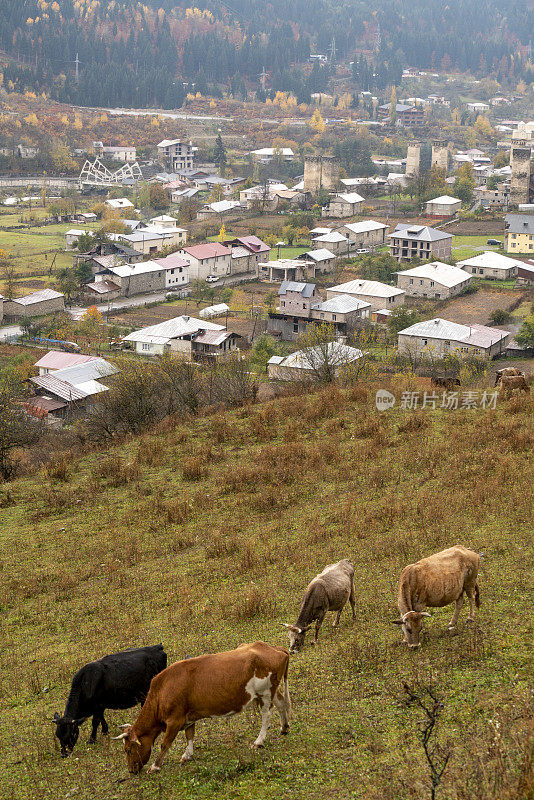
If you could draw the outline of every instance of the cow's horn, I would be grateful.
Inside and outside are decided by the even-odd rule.
[[[122,740],[127,738],[128,734],[129,733],[125,731],[116,737],[112,737],[113,740]]]
[[[431,614],[428,612],[421,612],[421,616],[426,617],[431,617]]]
[[[124,723],[117,726],[120,728],[126,728],[130,727],[130,723]]]
[[[290,628],[294,627],[291,624],[285,623],[280,623],[283,627]]]

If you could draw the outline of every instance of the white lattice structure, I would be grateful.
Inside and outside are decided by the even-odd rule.
[[[97,157],[93,162],[86,160],[79,177],[80,188],[86,186],[105,187],[109,187],[121,185],[126,181],[136,181],[142,178],[142,173],[137,161],[132,164],[125,164],[116,170],[112,172],[106,167],[102,163]]]

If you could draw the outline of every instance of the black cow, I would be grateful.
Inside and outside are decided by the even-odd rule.
[[[108,732],[108,726],[104,718],[104,710],[109,709],[127,709],[145,701],[152,678],[167,667],[167,657],[162,644],[118,652],[108,655],[96,661],[87,664],[78,671],[73,678],[63,717],[56,712],[53,719],[56,724],[55,733],[61,744],[61,754],[64,758],[73,750],[79,736],[79,727],[88,717],[92,716],[92,731],[88,743],[95,743],[99,723],[105,736]]]

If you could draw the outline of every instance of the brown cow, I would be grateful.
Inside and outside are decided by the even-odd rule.
[[[523,374],[518,376],[503,376],[500,381],[501,389],[507,397],[517,388],[520,392],[530,393],[530,389]]]
[[[524,376],[524,373],[516,367],[506,367],[496,371],[496,374],[494,386],[495,387],[503,377],[520,376]]]
[[[180,761],[184,762],[193,758],[193,741],[197,720],[220,716],[228,717],[239,713],[255,701],[260,709],[263,724],[253,746],[262,747],[269,727],[274,703],[281,717],[281,733],[286,734],[289,729],[289,719],[291,704],[288,685],[289,654],[287,650],[258,641],[252,644],[243,644],[234,650],[201,656],[176,662],[160,673],[152,681],[148,695],[135,723],[127,726],[122,734],[114,738],[124,740],[129,772],[138,774],[149,759],[154,742],[161,733],[165,732],[160,751],[149,771],[159,771],[166,754],[179,731],[184,730],[188,745]],[[284,693],[278,688],[284,678]]]
[[[474,621],[474,610],[480,606],[479,588],[477,582],[480,560],[480,555],[462,546],[457,545],[421,560],[404,568],[399,579],[398,604],[401,619],[394,620],[393,624],[401,625],[405,641],[411,649],[419,647],[423,618],[432,616],[423,609],[427,607],[442,607],[455,602],[455,609],[448,627],[449,631],[456,627],[460,611],[464,603],[464,592],[467,596],[470,605],[468,621]]]
[[[353,620],[355,617],[354,565],[348,559],[344,559],[339,562],[329,565],[318,575],[311,582],[307,588],[302,601],[297,621],[293,625],[282,623],[288,630],[290,653],[298,652],[303,647],[306,631],[315,623],[315,633],[314,644],[317,643],[319,630],[328,610],[337,612],[333,624],[333,628],[338,626],[341,613],[348,600],[351,604]]]
[[[435,376],[431,378],[431,385],[438,387],[443,388],[449,391],[453,390],[455,386],[461,386],[460,378],[451,376],[447,377],[443,376]]]

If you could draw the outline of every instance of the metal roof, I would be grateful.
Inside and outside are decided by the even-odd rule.
[[[153,262],[158,265],[165,270],[169,269],[190,267],[190,263],[181,256],[175,254],[171,254],[161,259],[154,259]]]
[[[314,304],[311,307],[312,310],[322,312],[347,313],[372,307],[370,303],[358,299],[350,295],[346,294],[346,295],[341,294],[320,303]]]
[[[355,204],[364,201],[364,198],[357,193],[340,193],[335,196],[331,202],[336,202],[338,198],[344,202],[350,204]]]
[[[76,354],[60,351],[51,350],[36,362],[34,366],[38,368],[53,370],[59,370],[80,364],[89,362],[95,359],[95,356]]]
[[[326,291],[344,294],[351,294],[378,297],[389,297],[396,296],[400,294],[404,294],[404,290],[377,281],[356,279],[330,288]]]
[[[351,232],[357,234],[375,230],[386,229],[388,226],[382,223],[377,222],[372,220],[367,220],[369,221],[365,221],[354,223],[347,223],[342,226]]]
[[[444,195],[431,200],[427,201],[427,205],[430,204],[451,205],[459,203],[461,204],[461,200],[452,196],[448,196]]]
[[[347,238],[341,234],[336,231],[332,231],[327,234],[319,235],[321,236],[314,237],[313,241],[316,242],[334,243],[341,242],[346,242]]]
[[[203,330],[224,330],[223,326],[204,320],[195,319],[195,318],[183,315],[133,332],[124,337],[124,341],[143,342],[162,344],[166,343],[172,339],[195,334]]]
[[[215,242],[213,243],[206,243],[197,245],[187,246],[182,249],[183,252],[198,260],[202,260],[219,256],[230,255],[231,250],[220,243]]]
[[[278,294],[280,296],[284,296],[288,292],[293,292],[301,294],[303,297],[307,298],[313,295],[315,288],[315,284],[303,282],[289,281],[283,281],[279,289]]]
[[[494,251],[487,251],[474,257],[458,262],[458,266],[462,267],[467,266],[508,270],[523,266],[523,262],[508,257]]]
[[[413,336],[424,338],[450,340],[484,348],[488,347],[511,335],[510,332],[477,324],[464,325],[439,318],[429,320],[417,323],[399,332],[400,335]]]
[[[397,276],[403,276],[429,279],[446,287],[451,288],[459,284],[468,282],[473,277],[460,268],[437,261],[431,263],[422,265],[406,270],[397,272]]]
[[[436,241],[446,239],[453,238],[453,235],[431,227],[403,223],[399,223],[393,233],[388,234],[388,238],[400,238],[418,241]]]
[[[221,331],[205,331],[194,338],[196,343],[206,344],[214,346],[220,346],[225,341],[235,335],[234,333],[226,330]]]
[[[286,357],[280,362],[281,366],[307,370],[311,370],[316,357],[318,362],[324,361],[325,355],[322,351],[324,349],[322,348],[308,348],[304,350],[294,352]],[[362,357],[363,353],[362,351],[339,342],[336,341],[328,343],[326,351],[326,357],[333,366],[339,366],[357,360]]]
[[[51,374],[60,379],[76,385],[87,381],[105,377],[116,374],[118,370],[114,365],[102,358],[98,357],[94,357],[90,361],[74,365],[58,370],[54,370]]]
[[[310,258],[315,261],[318,262],[329,260],[335,258],[335,254],[325,248],[319,248],[315,250],[308,251],[298,258]]]
[[[81,400],[88,396],[86,392],[58,378],[53,374],[47,374],[47,375],[29,378],[34,384],[65,400],[70,401]]]
[[[111,292],[117,291],[121,288],[119,286],[111,281],[103,280],[92,282],[85,284],[84,288],[93,291],[97,294],[102,295]]]
[[[51,289],[45,289],[17,298],[13,298],[12,302],[22,305],[30,305],[41,302],[58,298],[63,298],[64,294]]]

